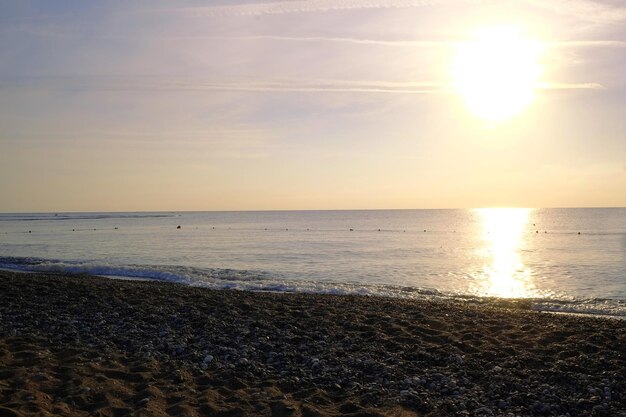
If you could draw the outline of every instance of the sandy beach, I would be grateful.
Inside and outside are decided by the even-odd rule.
[[[528,415],[561,416],[626,416],[626,322],[617,320],[540,313],[527,310],[524,302],[485,303],[413,301],[371,297],[217,291],[158,282],[122,281],[96,277],[0,272],[0,416],[215,416],[421,416]]]

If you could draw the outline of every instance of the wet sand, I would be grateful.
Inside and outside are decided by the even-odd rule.
[[[525,302],[486,303],[413,301],[371,297],[217,291],[164,283],[114,280],[95,277],[42,274],[18,274],[0,271],[0,416],[169,416],[363,416],[472,416],[479,415],[626,416],[626,322],[617,320],[528,312]]]

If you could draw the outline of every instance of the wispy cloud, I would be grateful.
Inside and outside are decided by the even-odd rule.
[[[201,17],[252,16],[297,13],[361,9],[396,8],[410,8],[459,3],[469,3],[473,5],[490,1],[470,0],[288,0],[281,1],[188,7],[160,9],[169,13],[183,13],[193,16]],[[544,8],[560,14],[573,16],[582,20],[609,22],[621,22],[626,20],[626,7],[614,6],[594,0],[522,0],[527,4],[537,7]]]
[[[421,39],[385,39],[330,36],[290,36],[262,34],[260,35],[212,35],[198,36],[158,35],[145,37],[145,40],[172,40],[191,41],[198,40],[231,41],[264,41],[318,43],[334,43],[352,45],[427,48],[452,48],[461,46],[469,42],[463,40]],[[558,49],[577,48],[626,48],[626,41],[620,40],[608,40],[604,39],[588,40],[547,41],[541,42],[545,47]],[[55,30],[44,30],[20,28],[19,30],[33,35],[47,37],[70,37],[78,35],[65,32],[61,29]],[[95,38],[106,39],[129,39],[128,36],[109,35],[95,36]],[[143,39],[135,36],[130,39]]]
[[[244,16],[251,16],[309,12],[318,12],[338,10],[392,8],[402,8],[430,6],[444,3],[459,2],[464,0],[340,0],[290,0],[281,1],[227,5],[217,5],[194,7],[183,7],[164,9],[169,12],[187,13],[194,16],[201,17]]]
[[[293,36],[271,35],[233,35],[231,36],[206,36],[201,38],[205,39],[226,40],[270,40],[292,42],[331,42],[355,44],[374,45],[399,46],[415,46],[430,47],[453,46],[457,46],[464,43],[459,41],[435,40],[404,39],[392,40],[365,38],[339,37],[315,36]],[[195,39],[192,37],[186,39]]]
[[[234,81],[222,82],[182,79],[167,79],[147,77],[143,78],[116,78],[94,77],[82,77],[80,78],[40,78],[26,79],[10,82],[0,82],[0,89],[19,89],[89,91],[184,91],[197,92],[210,91],[243,92],[336,92],[373,93],[401,93],[405,94],[438,93],[449,92],[450,85],[442,82],[403,82],[328,80],[312,81],[278,81],[238,82]]]
[[[369,93],[396,94],[448,94],[457,92],[453,83],[433,81],[411,82],[379,81],[323,80],[301,81],[297,80],[283,81],[237,82],[212,82],[214,81],[150,78],[108,78],[96,77],[86,78],[48,78],[24,79],[19,82],[0,82],[0,89],[90,91],[173,91],[206,92],[214,91],[264,93]],[[538,85],[537,88],[550,90],[565,89],[603,89],[602,85],[594,82],[572,83],[545,82]]]
[[[213,36],[195,37],[199,39],[228,40],[248,40],[252,41],[261,40],[270,40],[290,42],[302,42],[323,43],[325,42],[370,45],[420,47],[457,47],[468,43],[468,41],[458,40],[446,40],[396,39],[392,40],[369,38],[337,37],[317,36],[293,36],[271,35],[232,35],[230,36]],[[626,41],[618,40],[599,40],[581,40],[547,41],[541,43],[547,47],[554,48],[604,47],[603,48],[626,48]],[[195,39],[193,36],[180,39]]]
[[[538,7],[550,10],[563,15],[568,15],[582,20],[591,21],[595,21],[601,23],[614,23],[626,21],[626,9],[622,1],[622,6],[615,6],[600,1],[594,0],[523,0],[528,4]]]
[[[564,83],[549,82],[545,83],[540,83],[537,87],[541,89],[552,90],[560,90],[583,89],[588,89],[595,90],[604,89],[604,86],[598,83],[589,82],[587,83]]]
[[[570,40],[568,41],[557,41],[545,42],[546,47],[563,48],[567,48],[574,47],[572,48],[582,47],[615,48],[626,48],[626,41],[616,40]]]

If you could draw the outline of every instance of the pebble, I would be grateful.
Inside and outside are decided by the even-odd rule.
[[[46,337],[62,346],[80,343],[103,355],[90,362],[106,361],[108,367],[116,366],[112,353],[121,348],[152,361],[175,364],[185,372],[172,374],[177,383],[195,378],[185,370],[212,369],[216,375],[235,375],[245,382],[249,379],[277,380],[296,387],[338,391],[337,395],[362,399],[367,406],[401,404],[421,415],[434,415],[441,410],[449,415],[488,416],[544,415],[601,416],[621,415],[620,401],[625,395],[613,337],[596,342],[603,351],[601,356],[578,353],[572,357],[564,355],[549,363],[532,348],[508,342],[506,332],[495,336],[503,345],[480,341],[480,350],[457,354],[457,347],[415,337],[415,342],[398,340],[393,333],[382,334],[391,328],[381,324],[410,322],[412,326],[424,326],[419,317],[433,315],[455,327],[454,320],[445,318],[450,308],[433,302],[435,312],[412,310],[411,305],[401,306],[417,318],[396,307],[384,299],[366,299],[368,310],[362,310],[359,301],[344,303],[345,299],[319,297],[311,309],[289,299],[279,303],[268,294],[260,295],[262,312],[256,312],[252,295],[226,293],[206,294],[208,302],[191,309],[182,304],[147,305],[126,301],[124,283],[107,284],[112,297],[71,299],[61,294],[55,294],[56,304],[40,303],[45,312],[21,306],[33,295],[0,304],[0,329],[7,334],[41,335],[46,328]],[[503,325],[525,326],[541,335],[552,319],[526,312],[515,312],[523,317],[512,318],[496,315]],[[480,322],[494,320],[491,315],[469,309],[466,315],[480,327]],[[593,331],[620,335],[608,325]],[[544,368],[555,374],[555,380],[547,380],[543,374]],[[45,380],[36,374],[25,382]],[[241,300],[245,300],[246,312],[239,311]],[[576,323],[570,323],[568,331],[580,328]],[[175,298],[183,290],[171,288]],[[373,316],[373,325],[361,317]],[[363,331],[369,332],[368,338],[360,338]],[[573,347],[580,338],[573,334]],[[570,381],[565,387],[558,378]],[[477,347],[471,337],[467,344]],[[148,397],[138,403],[148,405]],[[582,329],[590,328],[583,320]],[[199,304],[206,299],[198,295]],[[582,367],[584,374],[574,371]],[[433,340],[442,335],[432,335]]]
[[[492,415],[494,414],[492,410],[490,408],[486,407],[480,407],[475,410],[475,414],[478,415]]]

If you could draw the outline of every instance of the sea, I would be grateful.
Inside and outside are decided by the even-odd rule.
[[[626,318],[626,208],[570,208],[560,209],[487,208],[479,209],[292,211],[50,213],[0,214],[0,268],[14,271],[82,273],[116,278],[164,281],[209,288],[254,291],[300,292],[429,299],[453,299],[476,302],[498,299],[522,299],[535,310]]]

